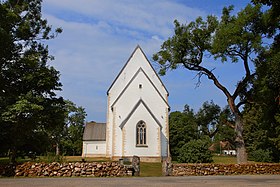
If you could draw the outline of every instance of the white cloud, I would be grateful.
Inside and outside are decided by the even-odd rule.
[[[84,16],[89,17],[89,20],[100,20],[103,22],[113,26],[118,29],[123,28],[127,28],[130,30],[135,30],[148,33],[159,34],[166,37],[170,35],[173,24],[174,19],[184,22],[187,20],[192,20],[199,16],[206,16],[205,12],[203,12],[197,9],[193,9],[182,4],[177,3],[172,1],[163,0],[157,1],[146,0],[142,1],[125,1],[121,0],[117,1],[111,0],[94,1],[90,0],[71,1],[67,0],[49,0],[44,3],[48,6],[62,12],[70,12],[78,14]],[[59,15],[58,11],[56,14]]]
[[[141,1],[122,1],[104,0],[100,1],[86,0],[75,1],[73,0],[46,0],[43,4],[43,15],[53,27],[63,27],[63,33],[53,40],[48,43],[51,54],[55,56],[55,60],[52,64],[61,72],[61,80],[63,84],[63,89],[62,96],[73,101],[79,106],[85,107],[88,115],[87,120],[106,121],[106,110],[107,104],[106,92],[112,82],[129,57],[136,45],[140,44],[149,59],[153,53],[158,51],[160,46],[165,39],[173,34],[173,20],[177,19],[183,23],[187,20],[191,21],[198,16],[204,16],[205,13],[170,0],[154,1],[147,0]],[[170,79],[168,84],[173,84],[172,79]],[[175,91],[181,88],[177,87]]]

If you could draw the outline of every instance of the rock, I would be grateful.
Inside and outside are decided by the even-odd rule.
[[[72,176],[72,172],[67,172],[66,175],[67,177],[71,177]]]
[[[102,168],[102,164],[97,164],[97,168],[99,169]]]
[[[132,159],[132,164],[134,171],[134,175],[136,176],[140,176],[140,157],[134,155]]]
[[[76,172],[80,172],[81,170],[81,168],[77,167],[75,167],[74,170]]]

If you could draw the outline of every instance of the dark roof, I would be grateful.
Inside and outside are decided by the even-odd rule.
[[[100,123],[92,122],[88,122],[85,127],[83,135],[83,140],[86,141],[106,141],[106,123]]]
[[[110,86],[108,90],[107,91],[107,95],[108,95],[110,90],[116,81],[123,71],[127,65],[128,63],[131,59],[138,48],[139,48],[144,55],[144,56],[146,59],[148,63],[156,75],[159,80],[163,86],[167,93],[168,96],[169,94],[169,93],[162,81],[159,76],[156,72],[154,68],[153,67],[145,54],[140,46],[141,45],[137,45],[133,52],[123,67],[113,82]]]

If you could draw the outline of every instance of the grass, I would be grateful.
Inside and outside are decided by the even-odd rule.
[[[88,157],[84,158],[84,161],[89,162],[106,162],[111,160],[109,158],[101,157],[93,157],[95,158],[91,157]],[[82,157],[80,156],[65,156],[66,161],[69,162],[80,162],[82,161]]]
[[[153,163],[141,162],[140,165],[140,176],[143,177],[151,177],[151,176],[155,177],[162,176],[162,164],[160,163]]]
[[[236,164],[237,162],[237,160],[235,156],[223,156],[213,155],[213,159],[214,163],[221,164]]]

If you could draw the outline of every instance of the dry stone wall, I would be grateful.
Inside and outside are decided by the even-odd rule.
[[[170,173],[167,175],[176,176],[193,176],[212,175],[245,175],[252,174],[250,175],[263,174],[268,174],[279,175],[280,173],[280,164],[273,164],[266,163],[262,164],[172,164],[170,167],[172,168]]]
[[[35,163],[27,162],[17,166],[15,172],[15,176],[36,177],[53,177],[57,176],[57,177],[61,176],[66,177],[77,177],[81,176],[104,177],[111,176],[109,177],[133,176],[133,168],[129,166],[121,165],[116,162],[106,162],[98,163],[100,162],[84,163],[77,162],[75,163],[64,163],[62,164],[55,162],[49,164],[43,163]]]

